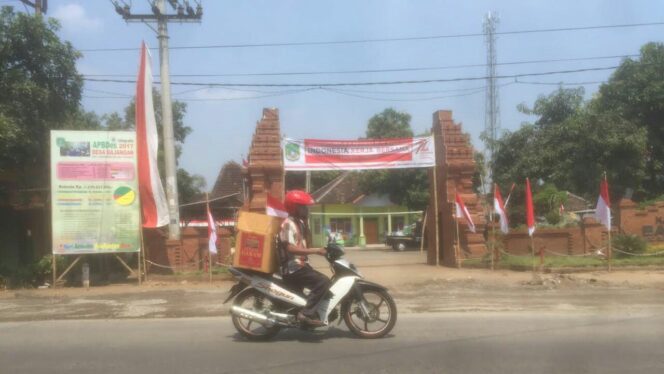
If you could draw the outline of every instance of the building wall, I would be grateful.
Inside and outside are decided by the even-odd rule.
[[[315,247],[323,247],[327,242],[326,230],[330,228],[331,219],[336,218],[350,218],[352,225],[352,230],[350,235],[345,235],[344,242],[344,246],[355,246],[359,245],[360,227],[360,216],[355,214],[363,213],[367,214],[365,218],[378,217],[378,235],[379,242],[384,242],[388,230],[387,226],[388,218],[386,215],[371,215],[371,213],[404,212],[409,210],[405,207],[401,206],[379,207],[363,207],[350,204],[322,204],[311,207],[310,212],[310,221],[312,236],[312,245]],[[396,217],[404,217],[404,226],[412,223],[414,219],[413,215],[409,214],[405,215],[401,214],[399,215],[393,215],[392,220]],[[346,216],[339,214],[343,213],[350,214]],[[316,213],[325,213],[323,216]],[[318,227],[313,226],[318,222]]]
[[[620,202],[620,226],[622,231],[628,234],[632,234],[640,236],[652,244],[664,244],[664,202],[658,202],[649,206],[640,209],[635,203],[630,200],[624,199]]]

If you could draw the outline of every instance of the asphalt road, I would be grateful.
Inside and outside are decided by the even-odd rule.
[[[450,313],[401,315],[391,336],[378,340],[363,340],[354,338],[343,325],[315,333],[293,330],[283,331],[272,341],[265,343],[244,342],[236,333],[229,318],[79,320],[0,323],[0,373],[233,373],[240,372],[263,373],[582,373],[664,373],[664,316],[657,313],[622,314],[608,313],[513,313]]]

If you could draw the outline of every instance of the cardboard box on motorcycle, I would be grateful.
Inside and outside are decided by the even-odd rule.
[[[276,255],[275,240],[275,235],[279,233],[281,223],[283,219],[262,214],[242,211],[239,214],[237,226],[236,247],[233,262],[233,267],[249,269],[266,273],[272,273],[276,271],[278,266],[278,260]]]

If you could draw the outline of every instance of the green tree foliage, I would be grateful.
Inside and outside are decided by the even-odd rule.
[[[177,173],[177,180],[180,204],[186,203],[201,196],[205,187],[205,182],[203,177],[195,174],[191,175],[184,169],[178,168]],[[184,118],[186,114],[186,104],[177,100],[172,102],[173,116],[173,125],[176,153],[176,162],[181,154],[181,150],[187,136],[191,133],[192,129],[184,124]],[[101,119],[105,128],[109,130],[131,130],[135,129],[135,97],[124,110],[124,117],[116,112],[105,115]],[[158,91],[153,89],[153,98],[157,130],[159,137],[159,142],[158,163],[161,175],[163,179],[165,175],[165,169],[163,131],[161,96]]]
[[[176,151],[176,160],[179,159],[182,146],[187,136],[191,133],[192,129],[184,124],[184,118],[186,114],[187,104],[176,100],[172,102],[173,120],[173,128]],[[135,97],[124,110],[124,117],[117,113],[112,113],[104,116],[105,127],[109,130],[131,130],[135,129]],[[163,127],[162,116],[161,95],[157,90],[153,89],[153,98],[155,115],[157,127],[157,131],[159,135],[159,144],[160,166],[163,171]]]
[[[204,197],[203,192],[206,186],[206,181],[202,176],[188,173],[185,169],[179,168],[177,170],[178,192],[180,202],[185,203],[199,200]]]
[[[1,7],[0,12],[0,170],[12,169],[41,168],[45,167],[48,144],[49,130],[63,128],[78,115],[86,115],[79,113],[79,105],[81,96],[82,78],[77,72],[75,64],[80,55],[69,42],[63,42],[56,33],[60,26],[56,20],[32,16],[22,13],[14,13],[11,7]]]
[[[581,194],[589,198],[596,196],[599,183],[604,171],[608,172],[613,196],[621,196],[627,188],[639,189],[644,176],[645,164],[646,130],[613,111],[601,111],[595,102],[583,102],[583,89],[559,89],[549,95],[538,98],[533,108],[519,107],[524,113],[539,116],[535,123],[526,123],[517,131],[505,133],[497,142],[498,147],[494,167],[495,180],[502,185],[511,185],[512,182],[523,183],[526,177],[555,185],[559,189],[571,191]]]
[[[626,59],[605,84],[600,87],[599,94],[594,101],[598,111],[604,113],[608,112],[633,123],[647,132],[647,139],[645,176],[643,180],[643,189],[639,194],[646,198],[653,197],[664,193],[664,43],[648,43],[641,48],[639,59]]]
[[[411,118],[410,114],[398,111],[392,108],[387,108],[382,112],[373,116],[369,121],[366,132],[366,137],[371,139],[390,138],[405,138],[414,136],[410,124]]]
[[[411,209],[424,210],[429,204],[429,180],[427,170],[423,169],[397,169],[393,170],[367,171],[363,173],[360,183],[363,190],[368,193],[376,192],[388,195],[393,202],[403,205]],[[367,137],[373,139],[413,137],[413,132],[410,124],[411,116],[407,113],[399,112],[389,107],[369,120],[366,133]]]

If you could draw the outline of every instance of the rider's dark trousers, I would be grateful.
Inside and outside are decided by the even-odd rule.
[[[303,312],[306,316],[318,318],[316,311],[316,304],[324,297],[328,290],[330,281],[325,275],[315,270],[308,264],[300,269],[290,274],[284,276],[285,281],[294,286],[300,291],[304,288],[308,288],[310,291],[306,305]]]

